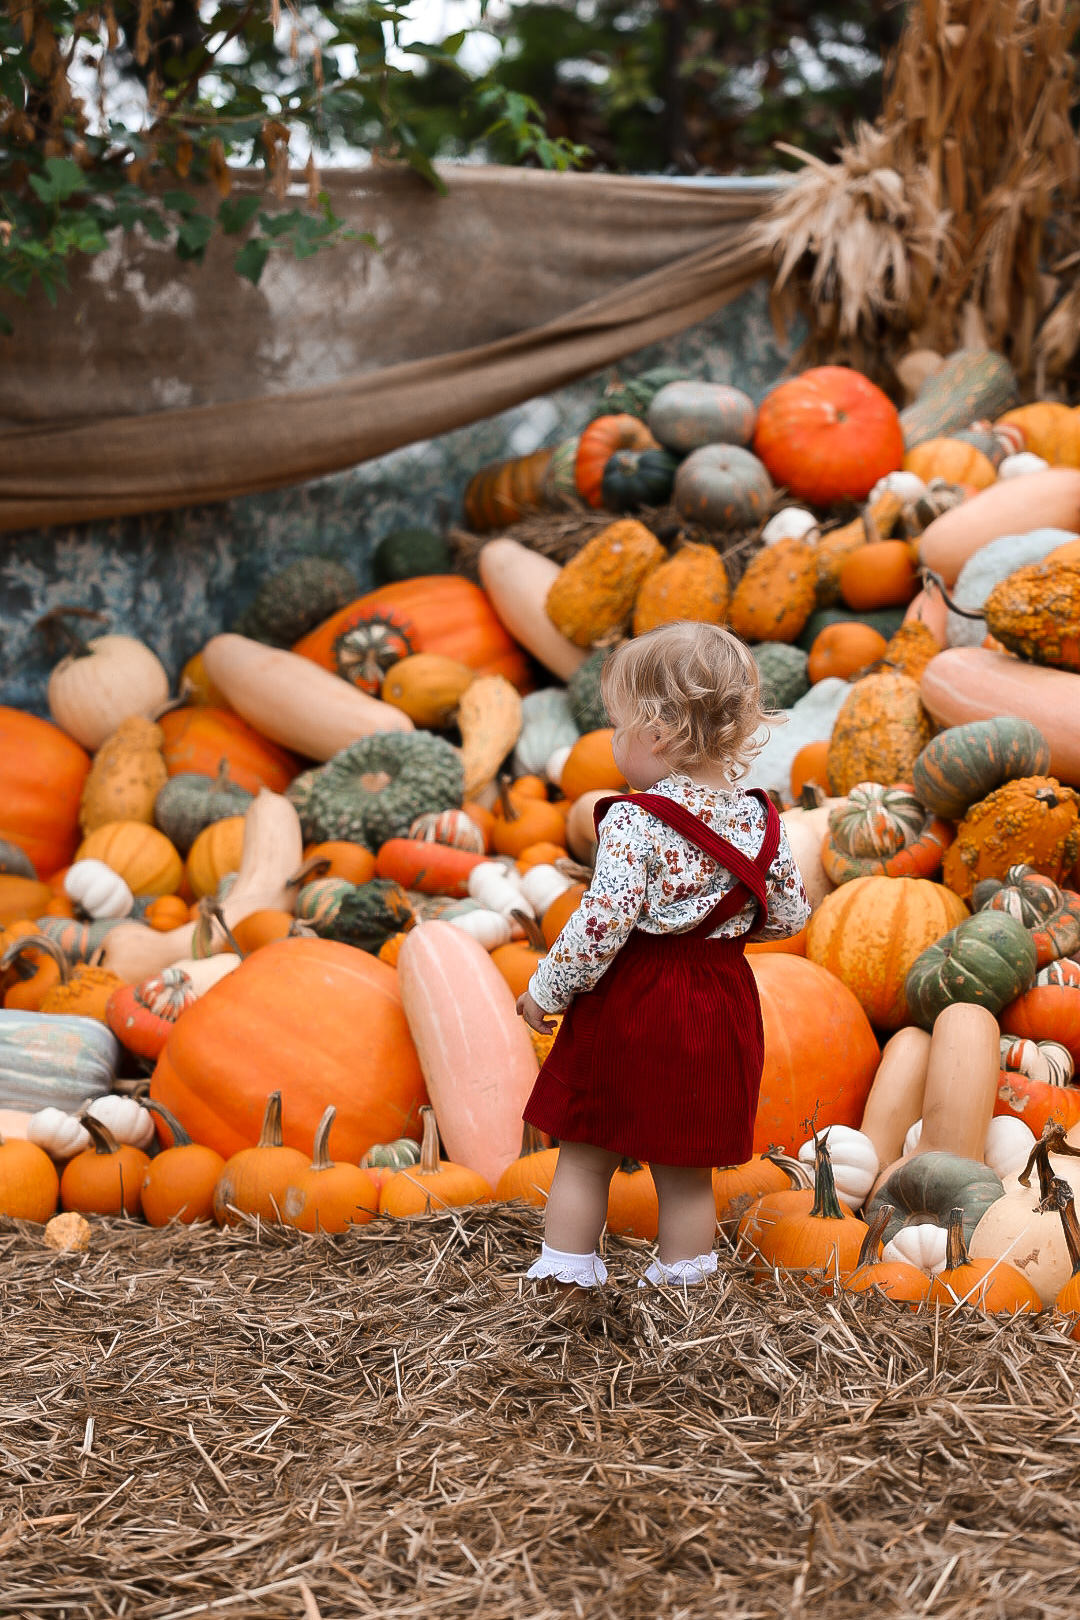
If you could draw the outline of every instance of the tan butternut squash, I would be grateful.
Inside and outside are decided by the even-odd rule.
[[[924,1096],[931,1045],[930,1033],[914,1027],[898,1030],[886,1044],[865,1106],[860,1129],[873,1143],[882,1166],[890,1166],[902,1156],[904,1139],[908,1130],[923,1114]]]
[[[294,910],[295,892],[288,880],[301,864],[303,847],[299,818],[293,805],[282,796],[262,790],[246,811],[242,862],[236,879],[223,904],[223,915],[230,928],[255,911],[263,909]],[[196,924],[190,923],[163,933],[140,923],[124,923],[109,932],[103,947],[103,965],[129,983],[137,983],[182,959],[192,958]],[[215,929],[210,951],[218,954],[229,948],[219,929]]]
[[[464,797],[466,801],[474,800],[491,784],[503,762],[516,744],[521,732],[523,721],[522,701],[519,693],[505,678],[497,675],[478,677],[462,695],[458,710],[458,726],[462,739],[462,761],[464,769]]]
[[[924,1095],[919,1153],[940,1151],[981,1162],[983,1157],[987,1129],[996,1104],[1000,1070],[1000,1032],[996,1018],[985,1007],[957,1002],[943,1009],[935,1022],[931,1038]]]
[[[480,555],[479,570],[482,583],[496,614],[508,632],[541,663],[561,680],[567,681],[589,655],[589,649],[576,646],[555,627],[544,609],[548,593],[561,571],[555,562],[509,539],[496,539],[485,545]]]
[[[188,976],[197,995],[201,996],[240,965],[242,958],[231,951],[224,951],[207,958],[183,958],[170,965],[185,972]]]
[[[415,729],[407,714],[364,693],[310,659],[231,634],[214,637],[203,650],[203,661],[208,676],[224,695],[230,707],[265,737],[310,759],[326,761],[357,740],[375,733]]]
[[[920,561],[942,577],[948,585],[954,584],[964,564],[979,548],[1002,536],[1028,533],[1035,529],[1054,528],[1080,533],[1080,470],[1059,467],[1017,478],[1001,480],[933,520],[918,541]]]
[[[938,726],[949,727],[971,721],[1011,716],[1035,721],[1050,746],[1049,773],[1069,786],[1080,787],[1080,674],[1024,663],[1016,658],[984,648],[955,647],[943,651],[929,662],[920,681],[922,703]]]

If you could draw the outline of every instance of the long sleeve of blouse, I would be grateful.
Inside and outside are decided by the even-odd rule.
[[[736,882],[735,876],[644,809],[626,801],[611,808],[602,823],[595,872],[586,894],[531,979],[530,994],[547,1013],[564,1012],[575,995],[593,989],[635,927],[647,933],[681,933],[696,926]],[[760,848],[767,820],[761,802],[740,790],[724,793],[698,786],[685,777],[671,777],[651,789],[682,804],[752,859]],[[769,903],[768,921],[757,937],[763,940],[784,938],[800,931],[810,916],[810,907],[783,829],[779,848],[765,880]],[[753,926],[755,906],[752,901],[717,928],[713,938],[736,937]]]

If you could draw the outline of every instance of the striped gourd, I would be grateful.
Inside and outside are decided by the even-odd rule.
[[[1017,380],[1009,363],[1002,355],[986,351],[959,350],[949,357],[941,371],[929,378],[914,402],[899,414],[907,450],[932,438],[943,437],[968,428],[974,421],[999,418],[1016,398]]]

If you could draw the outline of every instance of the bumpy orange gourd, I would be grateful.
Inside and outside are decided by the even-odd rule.
[[[919,682],[926,667],[941,649],[943,644],[928,624],[918,619],[908,619],[890,639],[881,656],[884,664],[896,672],[904,675],[915,682]]]
[[[1052,554],[1046,561],[1019,569],[994,586],[982,608],[988,631],[1008,650],[1037,663],[1080,673],[1080,542]]]
[[[157,724],[141,715],[125,718],[97,751],[80,799],[79,822],[84,834],[110,821],[131,820],[153,823],[156,795],[169,779],[161,751],[165,735]]]
[[[633,634],[640,635],[660,625],[681,621],[722,624],[730,602],[730,588],[722,559],[713,546],[687,543],[646,578],[638,593],[633,612]]]
[[[886,670],[866,676],[856,682],[839,712],[830,739],[827,768],[829,791],[837,796],[848,793],[858,782],[871,781],[886,784],[911,780],[915,760],[931,737],[931,719],[921,703],[918,684],[904,676]]]
[[[729,611],[730,627],[746,641],[774,641],[794,643],[815,608],[817,572],[815,547],[801,540],[782,540],[762,551],[752,559],[733,593]]]
[[[125,984],[119,976],[102,968],[81,963],[72,966],[66,953],[57,942],[42,934],[31,933],[19,936],[0,958],[0,968],[6,968],[29,953],[42,953],[51,959],[56,969],[55,974],[35,974],[30,987],[31,1008],[43,1013],[84,1016],[107,1024],[107,1007],[111,995]],[[27,1008],[27,999],[12,1000],[10,989],[5,995],[5,1006]]]
[[[214,1217],[220,1225],[235,1225],[246,1215],[256,1216],[269,1223],[281,1222],[287,1189],[296,1177],[307,1171],[308,1161],[298,1149],[283,1146],[281,1093],[275,1090],[267,1099],[259,1142],[253,1147],[242,1149],[226,1162],[214,1189],[213,1200]]]
[[[430,1213],[451,1207],[490,1202],[493,1196],[492,1188],[482,1176],[464,1166],[441,1160],[438,1154],[438,1130],[433,1109],[426,1105],[421,1111],[423,1130],[420,1161],[417,1165],[397,1172],[381,1188],[379,1207],[380,1213],[401,1217]]]
[[[1004,878],[1010,867],[1028,864],[1060,885],[1065,882],[1080,853],[1080,795],[1051,777],[1031,776],[1008,782],[969,809],[958,829],[957,838],[946,854],[943,867],[944,882],[965,899],[970,897],[975,883],[985,878]]]
[[[343,1233],[352,1226],[365,1224],[375,1218],[379,1203],[379,1188],[374,1176],[367,1170],[346,1162],[336,1163],[329,1158],[329,1136],[337,1111],[331,1104],[326,1110],[316,1131],[311,1164],[291,1181],[284,1194],[283,1213],[285,1223],[305,1232]]]
[[[546,612],[559,631],[576,646],[589,647],[608,638],[629,622],[639,590],[646,578],[663,563],[666,554],[656,537],[641,523],[631,518],[614,522],[591,539],[562,569],[547,594]]]

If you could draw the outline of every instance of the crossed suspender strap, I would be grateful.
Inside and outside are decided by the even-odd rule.
[[[766,811],[766,827],[759,853],[751,859],[683,806],[663,796],[646,792],[635,795],[617,795],[598,802],[594,812],[594,824],[598,835],[601,821],[609,808],[616,803],[626,802],[647,810],[735,876],[738,881],[734,888],[722,897],[701,922],[686,934],[706,936],[746,904],[747,893],[757,902],[758,916],[751,932],[756,932],[766,922],[768,909],[766,876],[779,847],[781,825],[779,813],[763,791],[751,790]]]

